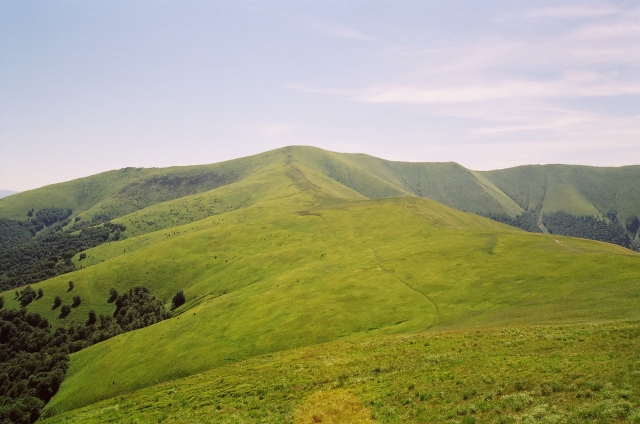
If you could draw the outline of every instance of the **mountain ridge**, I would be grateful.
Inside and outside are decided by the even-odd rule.
[[[473,171],[453,162],[411,162],[389,161],[365,154],[337,153],[306,146],[289,146],[254,155],[213,164],[163,168],[124,168],[23,192],[0,201],[0,217],[23,220],[28,210],[53,206],[73,209],[73,215],[90,220],[97,214],[113,219],[154,204],[203,192],[239,181],[273,163],[285,165],[289,162],[303,165],[370,199],[404,196],[426,197],[457,209],[484,214],[503,214],[513,217],[527,210],[546,213],[562,211],[576,215],[604,216],[610,209],[616,209],[622,218],[640,214],[640,164],[616,168],[573,165],[527,165],[491,171]]]
[[[258,356],[339,340],[362,340],[386,335],[467,330],[509,326],[637,320],[639,253],[615,245],[556,235],[530,233],[414,194],[428,192],[464,206],[471,204],[503,211],[510,203],[496,191],[505,183],[453,164],[398,164],[363,155],[346,155],[308,148],[288,148],[221,164],[173,169],[112,171],[105,177],[55,187],[43,196],[50,200],[59,192],[84,209],[72,211],[52,208],[31,214],[52,224],[33,240],[72,236],[87,225],[104,233],[104,242],[82,251],[55,252],[42,256],[45,269],[67,262],[73,271],[33,283],[29,291],[37,294],[24,306],[19,291],[9,290],[2,294],[6,308],[23,308],[46,317],[53,327],[87,326],[88,317],[112,316],[117,307],[109,300],[112,292],[125,293],[136,287],[146,287],[168,308],[178,291],[186,299],[168,319],[148,327],[117,335],[72,354],[67,376],[47,407],[51,411],[68,411],[116,396],[127,396],[137,390]],[[23,210],[34,194],[0,204],[6,210]],[[565,192],[568,178],[561,171]],[[512,191],[525,190],[513,182]],[[543,181],[545,172],[533,171]]]

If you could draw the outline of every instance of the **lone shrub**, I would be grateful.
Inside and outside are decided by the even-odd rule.
[[[118,292],[115,288],[111,288],[109,294],[110,292],[110,296],[107,302],[109,303],[113,303],[117,298],[118,296]]]
[[[63,305],[61,308],[59,318],[63,318],[67,317],[70,313],[71,311],[71,307],[68,305]]]
[[[88,319],[86,324],[89,325],[95,324],[97,320],[97,316],[95,311],[94,310],[90,310],[88,314]]]
[[[79,306],[81,302],[81,297],[78,295],[77,295],[73,297],[73,301],[72,306],[73,307],[75,308]]]
[[[186,300],[185,296],[182,290],[179,290],[174,296],[172,300],[172,305],[171,310],[173,310],[184,304]]]
[[[56,296],[54,300],[54,301],[52,309],[53,310],[59,307],[62,303],[62,299],[58,296]]]
[[[73,281],[69,281],[68,286],[68,290],[67,290],[68,292],[73,290],[74,286],[74,285]]]

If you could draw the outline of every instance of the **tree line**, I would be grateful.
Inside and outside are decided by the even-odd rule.
[[[640,251],[640,219],[636,216],[629,216],[623,223],[619,220],[617,211],[611,209],[602,219],[594,216],[577,216],[563,212],[544,214],[541,221],[550,234],[569,236],[597,240],[619,245],[634,250]],[[526,211],[514,218],[503,214],[489,214],[485,216],[494,220],[531,232],[542,232],[537,224],[536,212],[532,211]]]
[[[26,243],[15,246],[11,248],[0,250],[0,291],[8,290],[34,283],[66,273],[73,271],[76,267],[72,259],[77,253],[104,243],[110,240],[116,240],[120,238],[120,233],[126,229],[125,225],[108,223],[98,227],[92,227],[81,230],[79,234],[71,234],[63,231],[36,238]]]
[[[636,238],[638,230],[638,218],[634,216],[628,218],[625,225],[618,221],[617,211],[611,211],[606,214],[606,219],[602,219],[592,216],[576,216],[563,212],[559,212],[543,215],[542,222],[551,234],[555,234],[597,240],[619,245],[630,249],[639,250],[640,246],[637,242]]]
[[[491,213],[484,216],[505,224],[520,228],[526,231],[531,232],[542,232],[540,228],[538,227],[536,213],[533,211],[524,211],[523,213],[513,218],[511,216],[504,214],[495,214]]]
[[[56,230],[58,230],[66,225],[71,221],[67,219],[72,213],[72,209],[67,209],[51,207],[41,209],[36,212],[32,209],[27,213],[28,220],[15,220],[4,218],[0,218],[0,249],[7,249],[31,241],[39,232],[56,224]]]
[[[112,316],[96,315],[95,311],[89,311],[86,322],[67,326],[60,326],[53,330],[47,320],[38,314],[28,312],[23,307],[19,310],[3,309],[4,299],[0,296],[0,423],[33,423],[38,419],[44,406],[56,393],[65,376],[69,361],[69,354],[123,333],[152,325],[172,316],[166,309],[163,302],[151,293],[147,287],[137,286],[122,294],[118,294],[117,290],[111,289],[107,303],[115,303],[116,309]],[[180,290],[172,300],[172,309],[176,308],[176,301],[184,303],[184,294]],[[41,291],[36,292],[29,287],[18,293],[22,296],[36,294],[42,296]]]

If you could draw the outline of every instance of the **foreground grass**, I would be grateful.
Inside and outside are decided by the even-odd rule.
[[[198,373],[255,356],[345,338],[416,332],[429,328],[433,330],[483,328],[494,326],[542,324],[640,318],[638,308],[640,255],[615,246],[589,241],[524,233],[474,215],[457,211],[424,199],[402,198],[354,203],[284,213],[281,205],[270,207],[257,205],[211,217],[182,227],[147,234],[92,250],[96,264],[72,273],[76,288],[67,293],[66,279],[57,278],[33,287],[44,287],[45,297],[33,302],[29,309],[53,315],[48,298],[60,293],[65,299],[77,293],[85,300],[66,320],[85,320],[89,307],[100,313],[112,313],[115,305],[107,303],[108,289],[114,285],[121,292],[135,285],[145,285],[167,301],[179,289],[184,290],[189,300],[177,318],[103,342],[73,355],[69,373],[50,405],[62,412],[166,381]],[[288,197],[300,205],[305,198]],[[311,202],[314,198],[305,191],[302,195]]]
[[[346,340],[281,352],[242,361],[200,374],[162,384],[100,402],[84,408],[53,416],[46,423],[93,422],[177,422],[257,423],[370,422],[393,423],[408,422],[585,423],[640,422],[640,321],[575,325],[520,327],[486,330],[426,333]]]

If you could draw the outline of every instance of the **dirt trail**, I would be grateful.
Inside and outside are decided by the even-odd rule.
[[[336,238],[345,242],[346,242],[363,247],[372,251],[377,264],[381,270],[398,280],[409,289],[423,296],[427,301],[433,305],[436,313],[434,319],[430,325],[424,329],[425,331],[434,327],[439,319],[439,309],[435,302],[425,293],[409,284],[390,270],[384,267],[375,248],[368,246],[364,243],[360,243],[338,236],[338,235],[335,229],[322,215],[314,213],[312,215],[320,217],[331,230]]]
[[[412,211],[408,209],[407,205],[403,205],[406,211],[419,217],[434,225],[444,228],[448,228],[461,229],[460,227],[455,226],[448,226],[440,224],[437,223],[426,218],[421,214]]]

